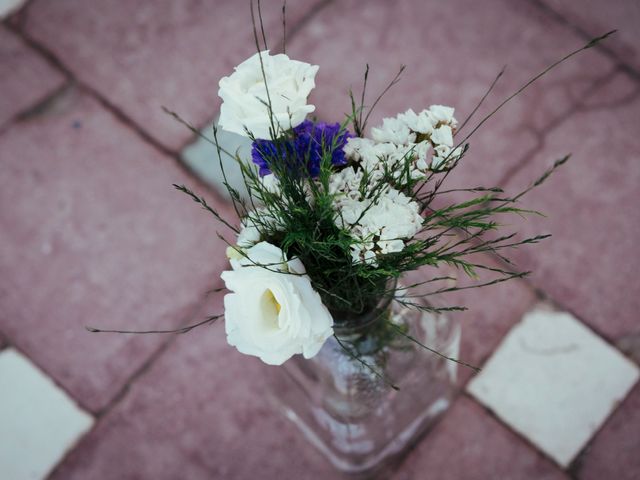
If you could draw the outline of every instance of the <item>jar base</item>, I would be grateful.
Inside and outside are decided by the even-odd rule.
[[[400,458],[413,445],[418,442],[427,431],[436,423],[439,418],[451,405],[451,399],[447,397],[442,397],[437,399],[420,415],[415,418],[405,429],[401,431],[381,450],[357,462],[338,453],[317,434],[317,430],[310,425],[291,408],[278,401],[274,402],[277,409],[283,416],[294,424],[301,432],[309,443],[319,450],[337,470],[354,478],[370,478]]]

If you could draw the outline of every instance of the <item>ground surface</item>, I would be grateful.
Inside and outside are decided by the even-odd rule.
[[[248,6],[236,1],[129,1],[35,0],[0,25],[0,350],[0,388],[31,392],[29,408],[48,410],[48,402],[68,402],[68,415],[82,417],[75,432],[71,422],[52,424],[54,451],[15,448],[17,431],[27,446],[43,429],[11,414],[14,430],[0,428],[0,445],[22,453],[0,456],[0,468],[23,478],[84,479],[253,478],[337,478],[316,451],[263,401],[264,365],[227,347],[222,323],[185,336],[112,336],[88,334],[85,324],[111,328],[167,328],[193,322],[221,309],[221,296],[204,294],[221,283],[218,273],[225,267],[224,246],[206,215],[170,187],[173,182],[189,184],[223,212],[232,215],[222,196],[191,173],[181,160],[194,135],[161,112],[163,104],[201,128],[215,118],[218,109],[217,80],[254,51]],[[452,1],[289,1],[287,52],[294,58],[321,65],[313,98],[319,118],[338,121],[349,108],[346,92],[359,86],[366,62],[371,65],[370,92],[378,91],[403,63],[409,65],[401,83],[383,100],[371,121],[437,103],[455,106],[459,119],[469,112],[504,64],[509,67],[488,105],[493,105],[551,62],[609,29],[621,30],[609,42],[570,61],[513,102],[473,137],[471,154],[451,182],[474,186],[496,184],[513,191],[526,185],[557,158],[572,151],[573,161],[528,198],[527,205],[548,214],[513,226],[525,234],[552,233],[551,241],[514,254],[520,268],[535,271],[530,278],[468,294],[461,356],[483,365],[514,326],[535,306],[567,313],[600,343],[594,358],[618,358],[603,375],[620,379],[620,389],[603,393],[596,382],[579,403],[609,405],[601,423],[587,407],[579,415],[593,429],[571,460],[563,463],[531,432],[512,425],[509,414],[464,387],[470,375],[464,373],[455,405],[397,468],[394,479],[481,479],[640,478],[640,390],[633,373],[640,362],[640,283],[637,279],[637,242],[640,237],[640,28],[640,6],[635,2],[530,0]],[[264,1],[266,32],[275,50],[281,37],[280,1]],[[566,381],[550,394],[545,419],[566,408],[559,400],[574,387]],[[35,371],[30,391],[8,365],[16,359],[21,368]],[[576,369],[572,378],[593,374],[589,368]]]

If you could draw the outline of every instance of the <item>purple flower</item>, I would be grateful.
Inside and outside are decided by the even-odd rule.
[[[305,121],[293,129],[293,135],[291,139],[283,140],[278,140],[277,144],[268,140],[257,140],[252,143],[252,161],[260,167],[259,173],[261,177],[272,173],[270,166],[276,161],[280,162],[287,167],[287,171],[294,172],[303,168],[311,178],[316,178],[320,173],[321,162],[324,155],[331,154],[331,164],[335,166],[343,166],[347,163],[343,149],[349,137],[354,136],[344,129],[341,133],[340,123],[329,124],[321,122],[315,124],[309,120]]]

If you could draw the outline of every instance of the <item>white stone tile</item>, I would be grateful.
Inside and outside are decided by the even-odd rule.
[[[217,189],[225,198],[231,199],[224,184],[216,147],[205,139],[199,137],[192,143],[185,147],[181,154],[182,161],[187,165],[189,169],[202,179],[206,183]],[[245,137],[219,129],[217,134],[220,147],[233,154],[237,153],[239,157],[247,162],[251,162],[251,141]],[[247,198],[247,193],[239,166],[236,161],[223,153],[222,160],[226,176],[230,185],[237,189],[243,198]],[[210,125],[200,132],[207,138],[213,140],[212,126]]]
[[[14,13],[23,6],[26,0],[0,0],[0,19],[3,19]]]
[[[568,313],[556,312],[545,306],[541,306],[527,314],[509,333],[490,359],[481,373],[469,383],[467,390],[478,400],[493,411],[515,430],[519,432],[563,467],[567,467],[593,435],[626,395],[639,377],[639,368]]]
[[[43,479],[83,434],[89,430],[93,423],[93,418],[81,409],[48,377],[44,374],[25,357],[12,348],[0,351],[0,478],[10,480]]]

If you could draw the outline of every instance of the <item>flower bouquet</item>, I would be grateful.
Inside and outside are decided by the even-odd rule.
[[[568,156],[561,158],[526,190],[509,196],[499,188],[442,189],[449,173],[459,166],[469,151],[468,139],[489,117],[548,70],[606,37],[597,38],[544,70],[478,122],[465,136],[461,133],[474,113],[459,123],[452,107],[437,104],[403,112],[366,132],[367,121],[383,94],[398,82],[404,67],[369,107],[366,93],[368,66],[360,95],[349,94],[350,114],[339,122],[327,123],[308,117],[316,109],[308,100],[319,67],[289,58],[285,53],[271,54],[254,25],[257,52],[218,83],[222,103],[218,125],[212,132],[224,181],[239,221],[227,219],[186,186],[176,185],[232,232],[231,238],[222,234],[231,267],[220,275],[229,293],[224,296],[224,313],[177,331],[185,332],[224,316],[227,341],[241,353],[254,356],[271,365],[282,365],[271,395],[276,404],[337,467],[348,472],[367,472],[402,451],[428,427],[431,420],[448,406],[457,364],[478,370],[458,358],[459,330],[448,315],[465,307],[446,304],[437,296],[467,287],[456,285],[456,272],[462,272],[476,281],[472,286],[487,286],[527,274],[513,268],[506,255],[508,249],[541,241],[545,236],[517,239],[513,233],[501,234],[497,216],[535,214],[519,206],[526,191],[541,184]],[[250,164],[218,143],[218,128],[250,138],[252,145]],[[228,183],[222,157],[226,155],[237,160],[248,194],[246,198]],[[503,266],[482,264],[477,253],[496,253]],[[420,280],[403,281],[403,274],[420,269]]]

